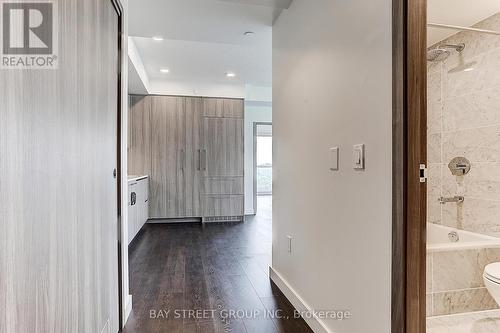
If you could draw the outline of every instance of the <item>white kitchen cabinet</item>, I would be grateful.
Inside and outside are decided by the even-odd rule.
[[[129,182],[128,185],[128,245],[132,241],[136,234],[135,231],[136,227],[137,213],[136,215],[137,210],[135,205],[132,205],[132,193],[135,193],[137,185],[135,182]]]
[[[149,180],[147,176],[134,178],[129,180],[128,201],[128,229],[129,233],[128,242],[131,243],[132,241],[140,231],[149,218],[148,211],[149,213]]]
[[[136,207],[137,214],[136,223],[136,229],[135,227],[136,235],[140,231],[148,219],[148,213],[149,209],[148,200],[148,178],[138,181],[137,186],[137,199],[136,197],[137,202]]]

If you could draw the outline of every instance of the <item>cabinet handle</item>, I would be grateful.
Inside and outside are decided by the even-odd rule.
[[[207,150],[205,149],[203,149],[203,171],[206,171],[207,169]]]
[[[183,172],[185,168],[185,157],[186,159],[185,151],[183,150],[181,150],[181,166],[180,168]]]
[[[198,151],[198,159],[197,170],[200,171],[201,171],[201,149],[196,150]]]

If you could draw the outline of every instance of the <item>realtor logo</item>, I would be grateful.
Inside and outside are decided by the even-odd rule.
[[[57,9],[54,1],[34,2],[12,1],[0,1],[1,7],[2,50],[0,68],[5,69],[57,69],[57,57],[56,52],[58,43],[56,26],[57,18]]]

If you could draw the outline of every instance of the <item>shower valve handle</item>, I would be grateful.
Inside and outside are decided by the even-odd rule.
[[[449,203],[454,202],[459,203],[463,203],[465,199],[463,196],[455,196],[453,197],[442,197],[438,198],[438,202],[441,204]]]

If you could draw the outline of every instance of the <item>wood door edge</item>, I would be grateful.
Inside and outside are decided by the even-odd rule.
[[[419,181],[420,164],[426,164],[427,144],[426,132],[427,78],[426,43],[427,5],[426,0],[393,0],[393,238],[392,247],[393,251],[392,264],[392,333],[424,333],[426,328],[426,184]]]

